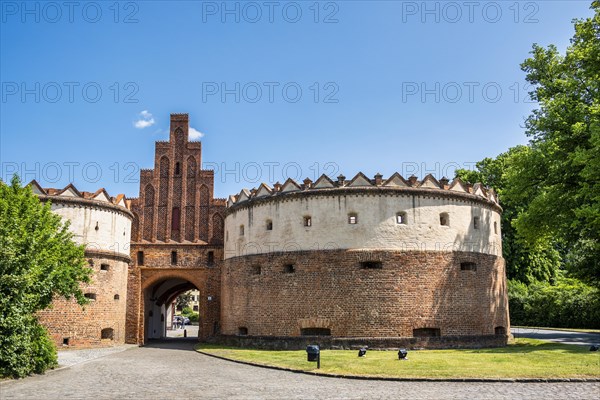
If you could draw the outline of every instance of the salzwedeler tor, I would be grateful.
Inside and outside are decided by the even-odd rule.
[[[188,141],[188,114],[171,114],[169,142],[156,142],[154,169],[141,170],[139,198],[110,197],[102,188],[95,193],[80,192],[71,185],[62,190],[41,188],[35,181],[31,185],[42,200],[51,200],[53,209],[71,222],[78,241],[86,244],[86,252],[96,279],[84,290],[92,302],[83,310],[73,302],[56,300],[53,309],[41,312],[41,321],[48,327],[56,343],[74,346],[99,346],[125,342],[142,344],[149,339],[164,337],[172,319],[170,303],[182,292],[195,288],[201,292],[199,339],[277,348],[302,347],[309,341],[334,346],[361,344],[384,347],[406,346],[427,347],[475,347],[507,344],[509,324],[505,271],[501,248],[500,207],[493,189],[427,176],[421,181],[396,174],[386,178],[378,174],[372,180],[360,172],[350,180],[340,175],[335,181],[324,175],[315,181],[277,183],[272,187],[264,184],[225,199],[214,199],[214,172],[201,169],[201,143]]]

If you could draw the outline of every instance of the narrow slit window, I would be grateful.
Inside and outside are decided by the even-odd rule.
[[[304,216],[304,226],[307,227],[311,227],[312,225],[312,220],[311,216]]]
[[[260,275],[262,272],[261,266],[259,265],[256,265],[252,266],[252,274],[255,275]]]
[[[180,163],[178,162],[176,162],[175,167],[175,175],[178,176],[179,176],[181,171],[180,170]]]
[[[214,251],[209,251],[207,254],[207,263],[209,264],[213,264],[214,262]]]
[[[244,225],[240,225],[239,230],[239,234],[240,236],[244,236],[245,232],[245,230]]]
[[[178,258],[177,251],[172,251],[171,254],[171,265],[177,265],[178,261]]]
[[[268,231],[272,231],[273,229],[273,224],[272,220],[267,220],[266,223],[266,230]]]
[[[172,231],[179,231],[180,229],[180,215],[181,215],[179,207],[174,207],[172,210]]]
[[[497,228],[497,221],[494,221],[493,225],[494,227],[494,234],[497,234],[498,233]]]
[[[137,254],[137,264],[141,266],[145,265],[144,264],[144,252],[142,251],[138,251]]]
[[[473,222],[473,228],[475,229],[479,229],[480,227],[480,218],[478,217],[474,217]]]

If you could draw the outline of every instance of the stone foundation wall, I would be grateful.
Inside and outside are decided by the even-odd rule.
[[[210,341],[228,346],[274,350],[303,350],[309,345],[318,345],[322,349],[359,349],[366,346],[370,349],[394,349],[405,348],[410,350],[425,349],[472,348],[501,347],[507,345],[508,335],[451,336],[398,338],[340,338],[317,336],[289,337],[249,336],[220,336]]]

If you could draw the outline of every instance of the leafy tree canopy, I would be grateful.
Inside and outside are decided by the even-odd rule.
[[[521,196],[528,199],[526,206],[515,218],[514,225],[519,235],[532,247],[551,239],[563,246],[567,268],[576,275],[593,285],[600,286],[600,59],[600,1],[593,1],[591,8],[594,12],[593,17],[574,21],[575,33],[565,55],[561,55],[555,46],[544,47],[533,45],[532,56],[521,65],[527,80],[535,88],[529,95],[540,105],[526,120],[527,135],[531,138],[529,150],[520,157],[515,158],[513,167],[509,169],[506,191],[509,197]]]
[[[546,48],[535,44],[530,56],[521,66],[534,90],[529,95],[539,105],[526,120],[526,132],[530,139],[529,145],[515,147],[493,159],[487,158],[478,163],[475,171],[457,170],[457,176],[471,183],[478,181],[497,189],[504,211],[502,220],[504,255],[507,261],[508,276],[524,282],[538,280],[553,281],[559,266],[563,265],[574,275],[596,287],[600,285],[600,1],[594,1],[591,7],[595,14],[590,18],[574,21],[575,33],[565,55],[561,55],[555,46],[551,45]]]

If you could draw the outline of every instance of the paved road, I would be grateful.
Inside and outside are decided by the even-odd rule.
[[[598,399],[600,395],[600,383],[464,383],[442,382],[400,382],[366,381],[319,377],[242,365],[201,355],[193,351],[194,341],[172,340],[157,343],[141,348],[134,348],[59,370],[21,380],[0,382],[0,398],[5,399],[145,399],[367,399],[534,399]]]
[[[533,328],[511,328],[511,331],[514,337],[522,337],[546,340],[567,344],[571,344],[591,346],[593,344],[600,344],[600,334],[594,333],[587,333],[566,331],[552,330]]]

